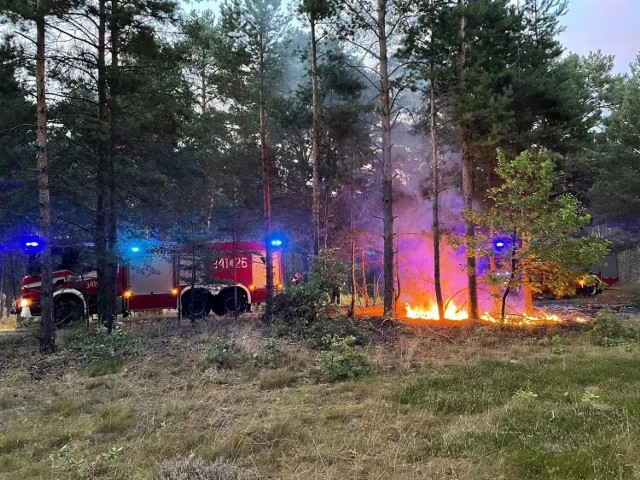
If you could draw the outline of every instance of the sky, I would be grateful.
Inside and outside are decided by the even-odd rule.
[[[561,19],[561,23],[565,25],[566,29],[559,38],[567,50],[582,55],[586,55],[591,51],[601,50],[604,54],[615,54],[615,72],[629,72],[629,65],[640,51],[640,0],[569,0],[568,13]]]
[[[587,56],[591,51],[601,50],[603,53],[616,55],[614,71],[618,73],[629,71],[629,63],[633,61],[640,52],[640,0],[568,0],[568,13],[559,20],[566,27],[565,31],[560,35],[560,39],[567,51]],[[216,10],[220,0],[192,0],[184,6],[185,10],[198,9],[209,9]],[[283,0],[284,4],[297,0]]]

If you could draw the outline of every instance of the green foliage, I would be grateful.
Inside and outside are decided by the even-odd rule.
[[[285,352],[278,343],[273,339],[267,339],[267,340],[258,352],[253,357],[253,361],[256,366],[272,369],[283,367],[286,356]]]
[[[119,357],[110,357],[108,358],[104,358],[91,363],[85,369],[86,374],[90,377],[95,377],[119,373],[127,362],[126,359]]]
[[[49,457],[53,465],[54,469],[63,469],[69,474],[69,478],[80,480],[98,478],[105,474],[112,465],[114,460],[122,451],[125,447],[113,447],[106,452],[100,454],[91,460],[77,455],[69,445],[65,445],[57,451],[49,455]]]
[[[604,118],[603,123],[605,127],[599,134],[595,152],[588,159],[588,164],[581,163],[580,167],[584,168],[592,183],[587,194],[598,219],[617,222],[622,228],[627,230],[631,227],[638,228],[637,215],[640,203],[637,193],[640,189],[640,173],[637,167],[640,162],[640,108],[637,100],[640,96],[640,54],[631,65],[631,72],[628,76],[615,78],[604,100],[608,113]],[[637,235],[634,236],[627,243],[637,243]]]
[[[159,480],[258,480],[260,477],[256,474],[238,467],[231,462],[221,458],[212,463],[207,463],[201,458],[197,458],[189,457],[189,458],[163,462],[160,466]]]
[[[514,394],[512,398],[517,399],[521,399],[525,400],[534,399],[538,397],[538,394],[528,390],[518,389]]]
[[[136,354],[137,341],[133,335],[124,331],[123,325],[118,323],[114,325],[113,332],[109,333],[107,328],[103,325],[98,326],[96,330],[86,333],[78,331],[78,335],[74,338],[69,347],[70,350],[78,352],[83,356],[89,359],[103,359],[132,356]]]
[[[237,367],[243,364],[250,356],[249,352],[241,345],[234,341],[215,343],[204,352],[204,359],[209,363],[213,363],[217,368],[224,369],[229,369]]]
[[[640,341],[640,326],[625,321],[621,316],[610,310],[600,310],[597,314],[595,319],[590,329],[592,340],[595,344],[607,347],[620,346]]]
[[[338,315],[329,318],[326,311],[326,295],[315,282],[305,285],[292,287],[277,295],[274,300],[271,322],[268,332],[276,336],[288,336],[305,343],[311,348],[318,349],[326,349],[331,347],[330,335],[335,335],[341,338],[354,337],[359,345],[369,342],[369,334],[351,319]]]
[[[309,274],[309,283],[314,285],[327,296],[331,296],[333,292],[342,288],[347,279],[349,271],[348,265],[341,261],[336,259],[337,249],[323,249],[313,259]]]
[[[328,335],[325,342],[331,345],[329,349],[320,353],[320,370],[329,382],[334,382],[354,379],[371,374],[373,370],[373,364],[370,358],[366,353],[356,349],[354,346],[356,338],[351,336],[341,338],[334,335]]]
[[[509,275],[498,276],[496,271],[490,280],[506,292],[523,284],[531,286],[533,291],[540,291],[546,286],[556,290],[564,287],[589,265],[598,263],[608,251],[607,242],[592,235],[578,235],[591,219],[576,198],[569,195],[555,195],[553,190],[556,177],[554,164],[545,153],[523,152],[514,159],[508,159],[503,151],[498,151],[498,164],[495,171],[501,180],[501,185],[490,190],[487,194],[493,203],[487,213],[474,212],[470,216],[475,222],[491,231],[506,235],[510,238],[509,248],[497,258]]]

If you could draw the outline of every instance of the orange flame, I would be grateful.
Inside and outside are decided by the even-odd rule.
[[[414,307],[407,303],[405,305],[407,313],[407,317],[412,319],[435,320],[435,321],[439,320],[439,316],[437,304],[433,304],[427,307],[417,306]],[[449,302],[444,313],[445,319],[451,321],[463,321],[468,319],[468,315],[466,311],[462,310],[452,302]]]
[[[516,315],[507,315],[503,322],[499,317],[493,316],[487,311],[481,317],[481,321],[488,324],[501,325],[506,325],[525,328],[547,325],[556,325],[565,321],[556,315],[543,312],[538,316]],[[407,318],[420,320],[439,321],[438,309],[435,303],[428,306],[413,306],[408,303],[405,305]],[[445,311],[445,321],[464,321],[468,319],[468,313],[456,306],[453,302],[449,302]],[[589,322],[585,318],[577,317],[571,321],[581,324]]]

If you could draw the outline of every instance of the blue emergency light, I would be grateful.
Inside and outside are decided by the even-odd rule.
[[[44,240],[36,236],[31,235],[20,238],[20,243],[25,251],[30,254],[36,254],[41,252],[44,248],[45,244]]]
[[[511,242],[511,240],[507,238],[503,237],[497,237],[493,239],[493,250],[498,253],[502,252],[508,248]]]

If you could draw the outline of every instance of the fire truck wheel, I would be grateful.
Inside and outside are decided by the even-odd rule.
[[[196,291],[195,293],[188,292],[183,296],[182,307],[183,315],[186,316],[199,318],[208,315],[209,311],[208,305],[207,294],[203,292]]]
[[[54,320],[55,324],[59,329],[69,324],[83,319],[83,307],[82,303],[79,299],[72,297],[63,297],[55,300],[54,305]]]
[[[237,296],[232,292],[228,292],[223,294],[222,303],[223,307],[222,312],[223,316],[225,314],[229,315],[237,313],[242,313],[246,310],[247,304],[246,297],[238,292]]]

